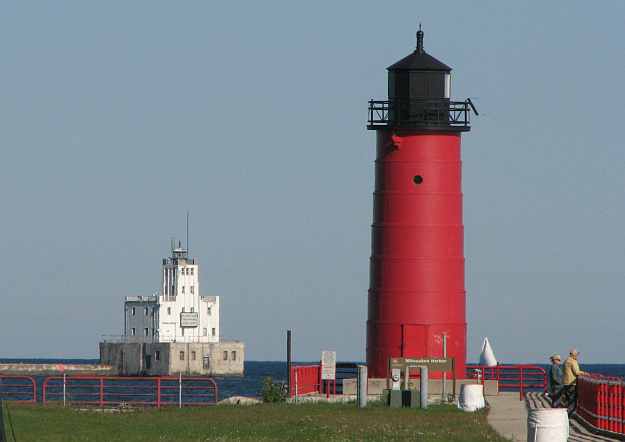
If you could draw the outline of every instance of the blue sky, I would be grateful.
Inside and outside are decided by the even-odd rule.
[[[625,259],[625,157],[620,106],[625,100],[625,2],[609,0],[598,2],[365,2],[221,2],[109,1],[5,2],[0,8],[0,202],[0,297],[0,357],[96,357],[99,336],[121,332],[123,296],[152,293],[159,287],[159,268],[172,236],[184,238],[185,210],[191,210],[191,253],[201,262],[201,292],[221,296],[223,336],[247,341],[249,360],[283,359],[285,329],[293,328],[297,359],[317,359],[321,349],[337,349],[339,360],[363,359],[373,178],[374,134],[365,130],[366,101],[386,96],[386,67],[412,51],[417,22],[423,22],[426,50],[454,68],[452,94],[458,98],[472,97],[481,113],[463,140],[469,355],[475,360],[483,336],[490,337],[497,357],[508,362],[542,362],[549,353],[579,346],[584,362],[623,362]]]

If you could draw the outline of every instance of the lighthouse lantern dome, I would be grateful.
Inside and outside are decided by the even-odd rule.
[[[378,130],[412,130],[416,129],[428,131],[461,132],[470,130],[469,114],[471,110],[478,115],[470,99],[463,101],[452,101],[450,97],[451,89],[451,68],[426,52],[423,45],[424,32],[419,28],[417,35],[417,45],[414,52],[388,67],[388,98],[384,100],[370,100],[367,129]]]
[[[387,68],[388,72],[388,99],[450,99],[451,68],[426,52],[423,46],[424,32],[420,29],[417,33],[417,46],[414,52]]]

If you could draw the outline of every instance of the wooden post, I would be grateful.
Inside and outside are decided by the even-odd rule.
[[[100,377],[100,383],[99,388],[100,386],[99,395],[99,403],[101,409],[104,405],[104,378],[102,377]]]
[[[157,404],[157,408],[161,409],[160,408],[161,404],[161,380],[160,375],[156,380],[157,397],[156,398]]]
[[[292,359],[292,333],[290,329],[287,332],[287,384],[288,394],[290,398],[292,392],[291,389],[291,381]]]

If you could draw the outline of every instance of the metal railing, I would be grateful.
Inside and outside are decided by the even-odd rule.
[[[451,101],[442,97],[441,99],[405,99],[369,100],[367,129],[375,129],[387,127],[402,128],[412,128],[451,129],[463,131],[470,129],[470,111],[478,114],[470,99],[463,101]]]
[[[8,375],[0,375],[0,399],[14,402],[27,403],[36,403],[37,396],[36,391],[36,382],[35,378],[30,376]]]
[[[213,405],[217,403],[219,393],[217,384],[212,378],[200,377],[167,376],[155,377],[122,377],[100,376],[50,376],[44,380],[42,390],[42,401],[44,405],[52,403],[60,403],[64,405],[87,405],[101,407],[127,405],[152,407],[173,406],[200,406]]]
[[[294,365],[291,367],[289,391],[291,398],[311,394],[324,394],[328,397],[337,394],[336,379],[330,380],[321,380],[321,364],[316,365]],[[340,365],[337,362],[337,367]]]
[[[106,343],[183,343],[198,343],[211,344],[219,342],[241,342],[240,340],[228,339],[222,336],[221,337],[213,336],[182,336],[160,335],[153,336],[137,335],[133,336],[117,335],[101,335],[101,342]]]
[[[490,367],[478,365],[466,364],[467,377],[477,379],[483,384],[485,380],[493,380],[497,381],[499,390],[504,391],[519,391],[520,400],[523,400],[527,391],[545,391],[547,387],[547,373],[545,369],[537,365],[525,364],[501,365]]]
[[[587,425],[600,432],[621,435],[625,434],[625,382],[623,378],[606,376],[594,374],[586,374],[577,378],[577,396],[576,415]]]
[[[308,394],[321,392],[321,365],[305,365],[295,366],[295,365],[291,367],[290,380],[291,385],[289,386],[290,396],[295,397]]]

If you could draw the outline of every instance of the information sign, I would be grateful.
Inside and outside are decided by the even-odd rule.
[[[180,315],[180,326],[184,328],[193,328],[199,326],[199,317],[198,312],[182,312]]]
[[[336,375],[336,351],[322,351],[321,360],[321,380],[334,380]]]

